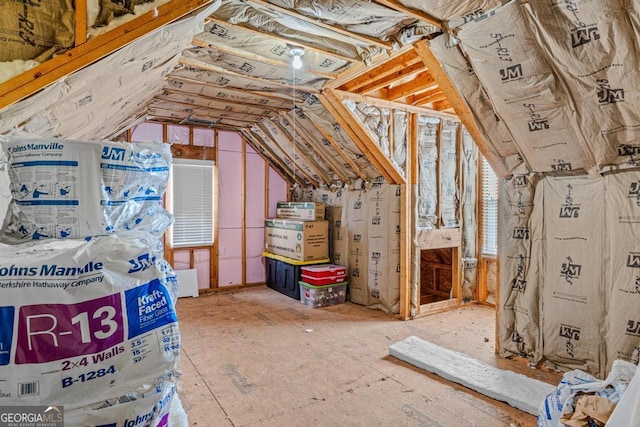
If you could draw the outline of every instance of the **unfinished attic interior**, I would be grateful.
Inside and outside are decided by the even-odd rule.
[[[640,3],[627,0],[545,2],[518,0],[415,1],[165,0],[61,0],[23,1],[0,0],[0,141],[2,148],[0,187],[0,422],[10,406],[53,407],[68,426],[404,425],[639,426],[640,376],[634,376],[640,357]]]

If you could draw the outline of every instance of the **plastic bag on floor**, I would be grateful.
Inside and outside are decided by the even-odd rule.
[[[636,367],[636,373],[631,381],[624,394],[618,403],[607,424],[607,427],[621,427],[636,426],[640,425],[640,375],[638,375],[638,370]]]
[[[616,403],[620,400],[633,376],[636,369],[634,364],[621,360],[615,360],[611,371],[605,380],[599,380],[591,375],[580,370],[575,370],[565,373],[557,389],[546,397],[539,410],[537,419],[538,427],[556,427],[561,426],[560,420],[563,416],[575,412],[575,398],[578,393],[586,394],[591,393],[597,396],[604,397]]]

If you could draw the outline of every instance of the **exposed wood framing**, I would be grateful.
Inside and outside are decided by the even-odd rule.
[[[318,19],[311,18],[288,9],[278,6],[274,4],[259,0],[248,0],[248,3],[251,3],[267,7],[272,11],[274,10],[278,12],[312,24],[317,26],[340,34],[359,41],[368,45],[374,45],[384,49],[392,49],[393,47],[391,42],[385,42],[375,38],[349,31],[337,26],[326,24]]]
[[[302,45],[297,41],[288,39],[269,33],[265,33],[246,26],[236,25],[230,23],[216,18],[210,15],[206,20],[208,22],[214,22],[223,27],[233,27],[238,28],[258,36],[269,38],[288,45],[292,47],[299,47],[310,51],[314,51],[323,55],[338,58],[350,62],[363,62],[360,58],[349,57],[335,52],[309,45]]]
[[[78,46],[86,42],[87,38],[87,0],[75,0],[74,4],[75,8],[75,13],[74,17],[75,19],[75,23],[74,46]]]
[[[246,102],[243,102],[226,99],[215,98],[202,94],[184,91],[173,88],[166,88],[162,91],[168,95],[175,95],[196,100],[211,101],[246,107],[256,108],[260,108],[264,110],[278,111],[289,111],[290,108],[272,106],[261,104],[254,104]],[[243,91],[230,89],[233,92],[243,93]]]
[[[430,103],[434,103],[446,99],[446,95],[439,88],[432,89],[425,92],[408,97],[409,104],[418,106],[422,106]]]
[[[219,67],[212,64],[187,58],[181,58],[178,63],[200,69],[225,74],[242,78],[252,81],[283,87],[288,89],[290,85],[287,83],[280,82],[275,80],[270,80],[258,77],[254,77],[247,74],[242,74]],[[311,86],[297,85],[299,90],[311,93],[317,93],[320,91],[316,88]]]
[[[343,182],[348,183],[349,179],[345,175],[341,173],[340,168],[336,165],[334,160],[323,151],[313,140],[306,135],[298,125],[294,122],[283,112],[280,112],[281,116],[285,119],[290,122],[295,133],[298,135],[311,146],[318,156],[320,156],[323,160],[326,163],[330,166],[332,170]]]
[[[404,71],[410,68],[417,63],[421,69],[425,67],[414,50],[405,48],[379,65],[375,65],[362,69],[362,73],[352,78],[347,82],[338,87],[342,90],[356,92],[368,86],[374,87],[375,82],[388,77],[393,76],[394,80],[404,75]]]
[[[182,101],[178,101],[159,95],[152,100],[149,105],[149,108],[168,109],[169,104],[175,104],[183,107],[187,110],[182,111],[192,110],[196,114],[205,114],[210,117],[219,118],[236,118],[241,121],[250,122],[260,122],[264,117],[273,118],[273,116],[268,114],[258,114],[251,112],[236,112],[224,109],[199,105],[195,103],[190,103]],[[250,120],[238,118],[238,116],[249,116],[253,118]]]
[[[332,135],[331,135],[321,126],[314,120],[310,117],[308,117],[311,122],[315,127],[323,136],[330,144],[340,155],[352,171],[358,176],[362,179],[366,181],[368,180],[367,176],[362,172],[354,161],[345,153]]]
[[[290,67],[290,63],[287,61],[282,61],[276,60],[238,49],[232,49],[221,46],[213,45],[205,41],[194,39],[191,43],[196,46],[214,50],[238,57],[263,63],[278,67]],[[335,73],[330,73],[319,71],[309,67],[305,67],[304,72],[305,73],[328,79],[335,79],[338,75]]]
[[[177,102],[200,107],[223,109],[227,111],[227,107],[237,107],[241,111],[236,111],[245,114],[254,114],[258,116],[272,117],[271,114],[276,114],[283,109],[271,107],[257,106],[231,101],[208,97],[202,95],[166,90],[166,93],[155,96],[153,100],[159,100],[169,102]]]
[[[460,307],[460,302],[456,299],[451,299],[423,305],[420,306],[419,317],[438,313],[452,310]]]
[[[275,165],[274,169],[279,170],[287,177],[286,181],[292,180],[303,188],[307,187],[307,184],[300,180],[294,172],[283,162],[273,152],[269,147],[263,144],[252,134],[246,130],[241,133],[249,141],[256,151],[262,155],[270,164]]]
[[[417,10],[408,8],[399,3],[397,0],[375,0],[375,2],[417,19],[434,26],[438,27],[442,27],[442,21],[430,15],[425,12],[417,11]]]
[[[412,281],[413,279],[413,258],[415,251],[413,240],[413,236],[415,225],[415,219],[413,205],[413,191],[417,181],[417,118],[415,114],[408,113],[407,122],[406,153],[405,175],[407,178],[407,183],[401,185],[400,214],[401,231],[400,240],[400,318],[407,321],[411,316]]]
[[[399,80],[413,76],[424,69],[424,64],[417,62],[391,74],[377,79],[368,84],[353,91],[354,93],[367,94],[379,90],[388,86]]]
[[[402,103],[375,98],[338,90],[334,91],[342,98],[351,100],[355,102],[361,102],[375,106],[400,110],[408,112],[414,112],[422,115],[441,118],[459,122],[460,118],[454,114],[447,113],[423,107],[408,105]]]
[[[386,92],[386,99],[391,100],[396,100],[424,92],[437,87],[437,84],[429,71],[423,71],[416,75],[414,80],[409,81],[390,88]]]
[[[216,163],[214,179],[215,180],[214,187],[215,191],[214,198],[216,202],[214,205],[214,251],[211,258],[210,285],[209,289],[215,289],[219,288],[219,254],[220,250],[219,239],[219,229],[218,225],[219,221],[219,211],[220,209],[218,201],[218,194],[219,178],[218,171],[219,167],[217,165],[219,157],[219,132],[216,128],[214,131],[214,144]]]
[[[331,185],[331,180],[326,174],[320,166],[311,158],[299,149],[296,150],[296,139],[294,136],[288,135],[292,137],[288,140],[293,146],[295,151],[304,161],[308,163],[311,167],[322,179],[327,185]],[[277,127],[281,132],[285,138],[287,138],[288,132],[276,121],[272,121],[273,125]],[[317,154],[315,150],[312,151]],[[285,150],[281,148],[284,152]]]
[[[369,134],[369,131],[362,126],[344,104],[337,94],[332,90],[326,90],[319,96],[322,103],[333,115],[347,133],[362,152],[372,163],[378,172],[391,184],[403,184],[405,180],[403,175],[382,151]]]
[[[247,166],[247,157],[246,148],[247,144],[243,137],[242,141],[241,156],[242,169],[241,180],[241,190],[242,216],[241,220],[242,228],[242,236],[241,240],[242,248],[242,259],[241,263],[242,267],[241,278],[241,284],[245,285],[247,281],[246,271],[247,261],[247,238],[246,234],[247,222],[246,220],[247,216],[247,205],[246,201],[247,195],[247,172],[246,174]]]
[[[28,96],[45,87],[59,79],[84,67],[113,52],[140,37],[203,6],[209,4],[212,0],[174,0],[144,14],[137,18],[83,43],[45,62],[40,65],[5,82],[0,85],[0,109]]]
[[[499,177],[503,177],[507,175],[507,171],[502,159],[495,155],[476,124],[475,120],[465,100],[459,93],[442,68],[439,62],[430,49],[427,41],[421,41],[414,44],[414,48],[429,69],[436,80],[441,90],[446,96],[451,105],[480,150],[487,159]]]
[[[450,228],[448,229],[434,229],[430,230],[426,229],[421,229],[418,234],[417,240],[418,244],[418,249],[421,250],[445,248],[460,246],[461,242],[461,232],[459,228]]]
[[[215,160],[215,147],[206,147],[190,145],[178,144],[171,144],[171,150],[173,158],[186,159],[209,160]]]

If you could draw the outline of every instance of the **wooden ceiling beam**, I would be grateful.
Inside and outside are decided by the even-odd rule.
[[[370,97],[343,91],[335,91],[343,99],[349,99],[355,102],[361,102],[375,106],[416,113],[427,116],[438,117],[445,119],[459,122],[460,119],[457,115],[436,111],[432,109],[420,106],[414,106],[392,101]]]
[[[365,72],[345,83],[339,86],[340,90],[351,91],[355,91],[362,87],[367,85],[383,77],[399,72],[412,65],[421,62],[415,51],[411,50],[406,50],[388,59],[378,65],[366,68]]]
[[[178,61],[181,64],[200,69],[243,78],[252,81],[269,84],[282,87],[289,88],[291,84],[267,79],[239,73],[228,70],[210,63],[183,57]],[[301,85],[296,85],[297,89],[311,93],[318,93],[319,91],[316,87]]]
[[[213,0],[173,0],[126,23],[87,41],[19,75],[0,84],[0,109],[5,107],[30,95],[47,86],[61,78],[78,70],[96,61],[152,31],[200,8],[210,3]]]
[[[421,106],[439,101],[446,99],[446,95],[438,88],[435,88],[426,92],[416,95],[409,97],[408,102],[410,105],[414,105]]]
[[[442,21],[425,12],[417,11],[417,10],[408,8],[399,3],[397,0],[375,0],[375,2],[382,5],[407,15],[431,25],[441,28],[442,26]]]
[[[290,62],[276,60],[259,55],[239,49],[232,49],[219,46],[194,38],[192,44],[199,47],[214,50],[237,57],[259,62],[277,67],[288,69],[291,68]],[[330,73],[319,71],[309,67],[305,67],[303,71],[305,73],[330,80],[337,78],[337,73]]]
[[[430,49],[427,40],[414,43],[414,48],[425,64],[430,69],[432,74],[438,81],[439,87],[446,96],[456,113],[482,153],[487,159],[499,177],[503,177],[507,175],[507,169],[502,158],[497,155],[476,124],[475,119],[465,100],[453,84],[437,59]]]
[[[266,7],[271,10],[274,10],[278,12],[303,21],[357,40],[365,44],[378,46],[380,48],[389,50],[393,48],[392,42],[386,42],[379,39],[346,30],[336,25],[330,25],[325,23],[318,19],[311,18],[293,11],[265,1],[257,0],[248,0],[248,3],[251,3]]]
[[[320,97],[321,102],[334,117],[362,152],[373,165],[376,170],[391,184],[401,184],[405,183],[405,179],[403,175],[384,153],[372,137],[369,130],[360,123],[343,103],[337,93],[332,90],[324,90]]]
[[[438,86],[429,70],[416,75],[414,80],[399,85],[391,88],[386,91],[386,100],[395,100],[420,93]]]
[[[211,115],[216,115],[219,117],[232,117],[236,115],[250,116],[255,117],[255,122],[257,122],[264,118],[272,118],[272,116],[247,112],[236,112],[228,110],[199,105],[182,101],[179,101],[171,99],[165,99],[161,94],[152,99],[148,105],[158,108],[164,108],[160,105],[167,104],[175,104],[193,109],[198,111],[205,110]]]
[[[254,29],[253,28],[229,23],[229,22],[221,20],[210,15],[205,21],[209,22],[213,22],[224,27],[234,27],[254,34],[258,36],[272,39],[288,45],[292,47],[297,47],[316,52],[323,55],[341,59],[350,62],[363,62],[361,58],[357,58],[351,57],[327,50],[308,45],[302,45],[299,41],[291,40],[269,33],[265,33]]]
[[[353,91],[354,93],[367,94],[389,86],[395,82],[409,77],[424,70],[425,68],[423,63],[419,62],[411,65],[390,75],[384,76],[371,82],[371,83]]]

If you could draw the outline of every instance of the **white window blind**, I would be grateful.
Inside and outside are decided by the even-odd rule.
[[[482,196],[481,203],[482,231],[482,253],[486,255],[497,255],[497,237],[498,215],[498,179],[486,159],[482,156],[481,177]]]
[[[172,204],[174,219],[171,239],[173,247],[205,246],[213,244],[213,188],[214,162],[210,161],[174,159],[172,167]]]

